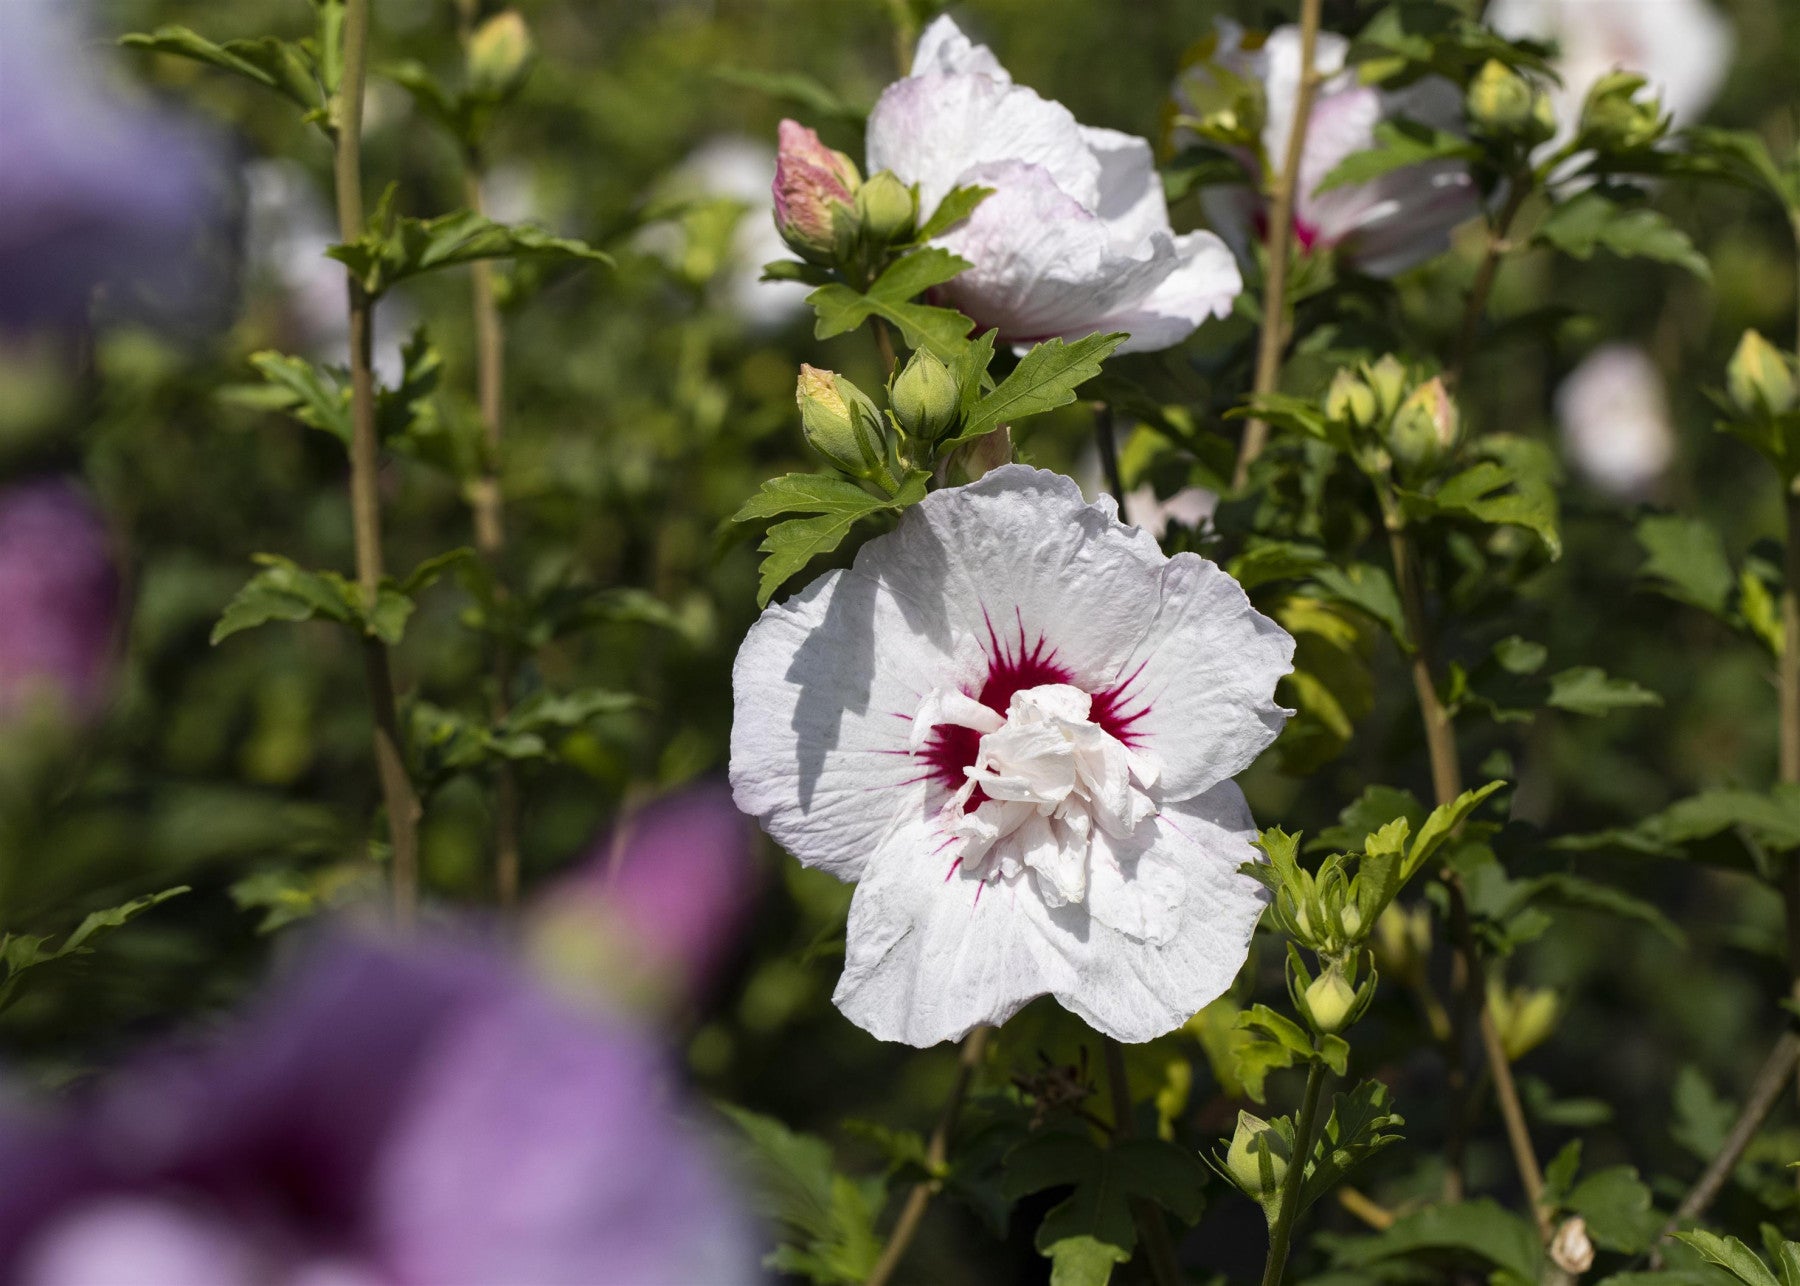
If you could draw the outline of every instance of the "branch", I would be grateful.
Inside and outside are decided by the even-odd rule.
[[[379,487],[379,457],[372,358],[372,317],[374,304],[353,271],[347,270],[352,391],[349,483],[357,576],[367,604],[373,606],[384,574]],[[418,896],[417,824],[420,806],[402,756],[396,700],[388,649],[379,639],[363,637],[364,669],[372,709],[374,753],[389,828],[393,908],[396,920],[406,926],[414,917]],[[348,0],[343,25],[343,70],[336,110],[334,177],[341,239],[348,244],[363,235],[365,220],[361,176],[361,139],[371,0]]]
[[[974,1029],[964,1040],[952,1089],[927,1146],[927,1163],[933,1171],[945,1166],[948,1156],[949,1142],[975,1071],[984,1057],[987,1040],[994,1029],[985,1025]],[[865,1286],[883,1286],[891,1280],[915,1235],[932,1198],[941,1186],[937,1179],[916,1183],[909,1194],[881,1256],[865,1282]]]
[[[1315,51],[1320,24],[1321,0],[1301,0],[1301,74],[1281,172],[1274,185],[1265,242],[1266,271],[1262,328],[1259,337],[1253,392],[1257,396],[1275,391],[1287,335],[1287,267],[1300,165],[1314,97],[1322,79],[1315,65]],[[1253,418],[1246,426],[1233,477],[1233,490],[1243,488],[1251,465],[1266,447],[1269,430],[1267,422]]]

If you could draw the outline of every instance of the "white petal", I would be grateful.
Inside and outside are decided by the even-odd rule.
[[[944,724],[969,728],[984,733],[996,731],[1005,723],[1004,717],[957,688],[938,688],[929,693],[913,717],[908,738],[910,746],[917,749],[927,742],[933,729]]]
[[[1010,83],[1011,77],[986,45],[973,44],[949,15],[940,15],[922,31],[915,51],[911,75],[916,76],[933,73],[966,73],[986,75],[1004,83]]]
[[[1103,830],[1116,835],[1130,835],[1153,809],[1146,797],[1132,787],[1129,750],[1097,725],[1085,725],[1072,739],[1076,770],[1097,821]]]
[[[952,187],[973,182],[967,172],[988,162],[1013,161],[1038,167],[1051,176],[1053,186],[1090,211],[1098,201],[1100,164],[1071,113],[1063,105],[1044,99],[1031,90],[982,75],[927,74],[898,81],[885,90],[869,118],[867,129],[868,172],[890,169],[905,182],[919,184],[921,209],[932,210]]]
[[[1206,319],[1228,315],[1243,287],[1239,265],[1225,241],[1211,232],[1197,231],[1174,238],[1177,266],[1147,297],[1126,310],[1107,317],[1097,329],[1127,331],[1131,337],[1116,350],[1120,353],[1161,350],[1182,342]]]
[[[925,693],[964,679],[949,629],[921,637],[907,619],[907,607],[868,574],[855,570],[831,572],[785,603],[768,609],[750,631],[734,663],[730,774],[736,803],[804,864],[822,867],[845,879],[856,878],[868,856],[898,828],[919,829],[927,819],[925,766],[912,752],[909,724]]]
[[[851,906],[846,965],[833,999],[847,1016],[877,1037],[922,1046],[960,1037],[977,1024],[1002,1022],[1038,995],[1051,994],[1101,1032],[1129,1042],[1147,1041],[1174,1029],[1228,988],[1247,956],[1249,940],[1267,898],[1263,888],[1236,868],[1254,857],[1249,814],[1235,785],[1227,783],[1158,817],[1154,852],[1182,877],[1179,918],[1160,943],[1116,931],[1083,905],[1050,910],[1024,883],[987,885],[976,899],[965,881],[947,881],[899,847],[881,851],[872,862]],[[1143,897],[1167,897],[1168,886],[1159,875],[1146,881]],[[1107,903],[1112,918],[1128,919],[1120,886]],[[1136,924],[1149,925],[1169,912],[1146,905]]]
[[[1147,140],[1115,130],[1082,126],[1082,136],[1100,162],[1099,202],[1094,211],[1106,222],[1114,246],[1125,253],[1147,241],[1155,232],[1171,233],[1164,186],[1155,169],[1153,153]]]
[[[1059,802],[1073,787],[1075,779],[1074,750],[1059,728],[1051,724],[1022,725],[1012,724],[982,740],[982,770],[976,777],[985,792],[993,799],[1050,803]]]
[[[1090,506],[1067,476],[1018,464],[995,469],[970,486],[935,492],[907,511],[894,532],[863,547],[856,569],[878,579],[905,603],[920,605],[910,628],[949,649],[949,626],[982,634],[989,649],[1015,657],[1043,642],[1043,658],[1066,671],[1062,680],[1096,693],[1104,688],[1155,619],[1166,559],[1152,537],[1117,523],[1115,504],[1107,497]]]
[[[1160,765],[1163,799],[1180,799],[1197,794],[1241,772],[1277,736],[1288,714],[1272,700],[1276,681],[1290,671],[1295,641],[1284,629],[1254,609],[1239,584],[1214,564],[1189,552],[1170,558],[1163,575],[1161,609],[1153,625],[1118,671],[1116,709],[1128,732],[1127,744],[1154,757]]]
[[[998,328],[1002,342],[1024,345],[1055,337],[1074,338],[1100,331],[1111,316],[1126,313],[1147,300],[1180,263],[1173,236],[1161,232],[1127,251],[1115,246],[1107,222],[1061,188],[1047,169],[1015,160],[977,166],[964,174],[965,181],[993,188],[993,193],[962,223],[938,242],[974,265],[940,289],[948,301],[972,317],[980,328]]]
[[[1087,836],[1084,824],[1053,824],[1048,817],[1034,816],[1020,828],[1014,837],[1020,848],[1022,863],[1036,875],[1038,892],[1046,906],[1053,908],[1080,901],[1086,896],[1087,876]]]
[[[1283,166],[1299,90],[1302,39],[1299,27],[1289,23],[1271,32],[1259,51],[1241,60],[1264,81],[1266,109],[1262,143],[1269,167],[1277,171]],[[1323,98],[1347,87],[1352,78],[1343,72],[1349,42],[1344,36],[1330,32],[1319,32],[1315,41],[1314,66],[1325,79],[1318,92]]]

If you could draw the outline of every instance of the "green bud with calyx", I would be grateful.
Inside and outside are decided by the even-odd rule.
[[[1359,428],[1370,428],[1376,423],[1380,410],[1376,393],[1367,383],[1346,369],[1340,369],[1334,377],[1326,397],[1326,411],[1332,420],[1353,425]]]
[[[1291,1151],[1288,1141],[1268,1122],[1245,1111],[1240,1111],[1236,1128],[1225,1157],[1225,1167],[1232,1179],[1246,1195],[1259,1202],[1277,1200],[1288,1169]]]
[[[1793,368],[1787,356],[1754,330],[1747,330],[1727,366],[1727,391],[1734,406],[1746,416],[1780,415],[1794,408],[1796,401],[1796,383]]]
[[[892,481],[890,442],[881,415],[871,399],[847,379],[835,373],[803,364],[797,385],[796,399],[801,412],[803,430],[810,446],[848,475],[889,485]]]
[[[879,246],[903,242],[912,238],[917,227],[918,200],[916,188],[907,185],[891,172],[883,170],[870,177],[855,193],[853,204],[856,219],[866,243]]]
[[[1535,88],[1526,77],[1497,60],[1488,60],[1470,82],[1466,95],[1466,105],[1470,119],[1487,132],[1500,135],[1514,135],[1524,133],[1533,120]]]
[[[1458,438],[1460,426],[1458,411],[1441,379],[1434,378],[1417,387],[1397,409],[1386,433],[1387,446],[1399,476],[1408,481],[1429,475],[1448,457]]]
[[[934,443],[950,434],[961,418],[962,400],[958,381],[946,365],[927,348],[915,351],[895,379],[890,391],[890,406],[901,428],[909,437],[924,443]]]
[[[1409,384],[1408,372],[1403,364],[1390,353],[1374,363],[1364,365],[1364,380],[1376,396],[1380,417],[1391,416],[1397,410]]]
[[[1507,990],[1497,978],[1488,981],[1487,1005],[1494,1021],[1504,1053],[1509,1061],[1516,1061],[1545,1041],[1554,1031],[1561,1014],[1561,1002],[1556,992],[1545,989],[1517,988]]]
[[[466,68],[469,88],[476,96],[493,101],[503,101],[516,93],[528,73],[535,58],[535,45],[523,18],[515,10],[505,10],[484,21],[470,36],[466,52]]]
[[[1667,131],[1669,123],[1657,99],[1638,97],[1648,82],[1640,75],[1625,71],[1614,71],[1599,78],[1590,89],[1584,102],[1577,137],[1582,144],[1602,149],[1633,150],[1644,148],[1660,139]]]
[[[1321,1033],[1335,1034],[1350,1024],[1359,1008],[1357,991],[1337,966],[1331,966],[1310,984],[1304,994],[1305,1008],[1313,1026]]]

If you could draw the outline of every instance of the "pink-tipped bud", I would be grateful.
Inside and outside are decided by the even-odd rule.
[[[845,242],[855,234],[851,206],[862,179],[854,163],[844,154],[825,147],[815,131],[787,118],[779,126],[779,149],[773,191],[776,225],[787,244],[805,259],[824,264],[832,263],[849,249]]]

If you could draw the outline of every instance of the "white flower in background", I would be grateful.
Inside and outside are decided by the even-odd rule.
[[[348,306],[345,267],[324,252],[340,240],[331,212],[303,167],[290,161],[261,160],[243,167],[247,195],[246,254],[250,278],[279,296],[285,322],[299,332],[286,342],[317,360],[341,367],[348,365]],[[382,383],[395,386],[403,375],[402,346],[414,323],[414,313],[404,300],[390,293],[374,311],[374,367]]]
[[[1145,482],[1127,491],[1117,500],[1122,520],[1129,525],[1139,527],[1160,542],[1172,522],[1197,530],[1216,510],[1218,498],[1214,492],[1198,487],[1183,487],[1165,499],[1159,498],[1154,485]],[[1079,458],[1073,472],[1084,494],[1097,495],[1105,490],[1107,483],[1098,451],[1090,447]]]
[[[906,512],[895,531],[865,544],[851,569],[831,572],[757,621],[735,660],[731,776],[737,803],[803,863],[856,882],[837,1006],[875,1036],[925,1046],[1007,1018],[1033,998],[1049,993],[1100,1031],[1126,1041],[1147,1041],[1178,1026],[1228,987],[1242,964],[1266,895],[1238,866],[1255,858],[1252,818],[1233,779],[1275,738],[1288,714],[1272,701],[1276,681],[1291,669],[1293,638],[1252,608],[1239,584],[1193,553],[1166,558],[1145,532],[1119,524],[1110,498],[1088,506],[1070,478],[1010,464],[968,486],[934,493]]]
[[[1385,120],[1404,117],[1441,130],[1460,130],[1462,100],[1455,86],[1441,77],[1426,77],[1401,90],[1389,92],[1361,84],[1354,69],[1345,67],[1348,40],[1329,31],[1316,37],[1314,65],[1325,78],[1314,101],[1303,140],[1293,220],[1295,241],[1304,249],[1332,249],[1362,273],[1389,277],[1446,250],[1452,229],[1479,211],[1479,195],[1463,162],[1437,161],[1401,168],[1367,182],[1317,191],[1319,184],[1348,156],[1375,147],[1374,128]],[[1206,217],[1246,259],[1267,218],[1260,187],[1264,173],[1282,166],[1291,133],[1301,71],[1299,29],[1291,24],[1273,30],[1259,48],[1246,48],[1240,26],[1219,22],[1219,46],[1212,59],[1186,69],[1173,90],[1177,106],[1190,112],[1197,91],[1206,85],[1212,64],[1262,86],[1265,107],[1259,157],[1245,150],[1255,186],[1211,185],[1201,190]]]
[[[791,322],[806,312],[805,299],[813,288],[801,282],[760,282],[763,264],[791,257],[775,226],[770,180],[776,166],[776,152],[763,142],[741,137],[720,137],[701,145],[677,170],[677,181],[692,183],[698,190],[740,202],[747,208],[736,225],[729,268],[722,280],[728,307],[755,329],[772,330]]]
[[[938,291],[944,300],[1016,346],[1119,329],[1131,335],[1120,351],[1167,349],[1188,337],[1205,319],[1228,313],[1243,282],[1225,244],[1208,232],[1174,235],[1149,144],[1141,137],[1080,125],[1066,108],[1016,84],[986,47],[972,44],[948,17],[939,17],[921,35],[911,76],[888,87],[868,119],[867,171],[892,170],[903,182],[920,185],[920,211],[929,213],[954,186],[982,186],[995,190],[969,218],[936,241],[974,265]]]
[[[1651,82],[1678,128],[1698,121],[1713,100],[1729,69],[1735,44],[1731,23],[1707,0],[1493,0],[1486,14],[1487,23],[1505,37],[1555,41],[1561,49],[1557,64],[1563,85],[1550,88],[1559,123],[1558,144],[1570,137],[1589,87],[1603,75],[1621,69],[1639,72]]]
[[[1620,499],[1642,499],[1651,492],[1673,461],[1676,443],[1663,377],[1646,352],[1630,343],[1608,343],[1597,348],[1563,381],[1554,398],[1566,455],[1585,479],[1599,490]]]

